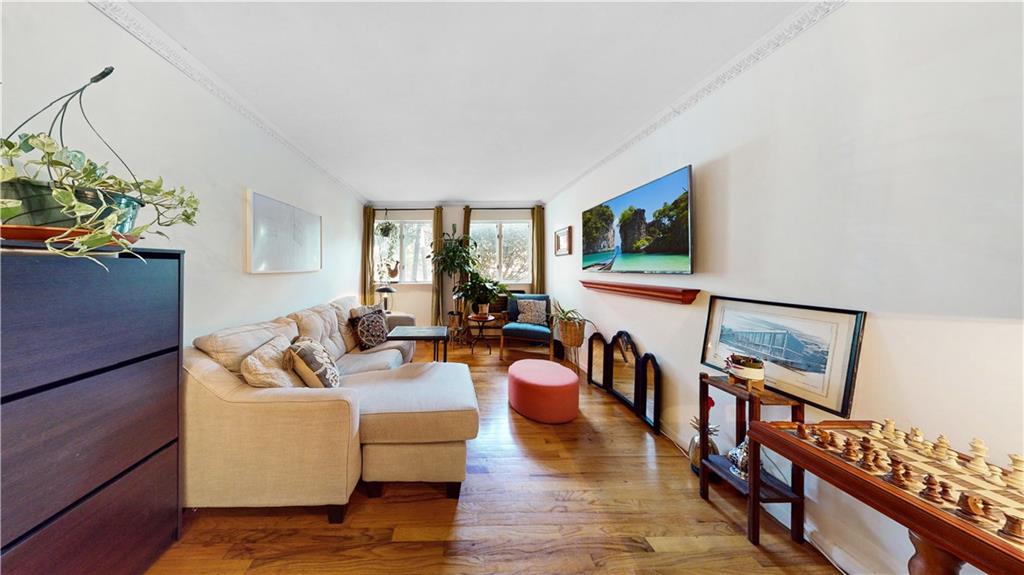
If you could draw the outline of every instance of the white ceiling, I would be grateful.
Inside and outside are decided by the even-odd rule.
[[[139,3],[135,6],[240,94],[251,106],[328,171],[353,185],[363,195],[374,202],[530,202],[550,197],[676,101],[802,6],[798,3],[577,4],[385,4]]]

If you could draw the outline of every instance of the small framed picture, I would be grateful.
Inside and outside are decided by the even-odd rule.
[[[570,255],[572,252],[572,225],[558,230],[554,233],[554,252],[556,256]]]
[[[703,365],[725,372],[726,358],[733,354],[752,356],[764,361],[766,388],[825,411],[846,418],[850,415],[865,316],[865,312],[711,296],[701,361]]]

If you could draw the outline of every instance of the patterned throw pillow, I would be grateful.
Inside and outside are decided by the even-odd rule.
[[[387,341],[388,328],[386,316],[382,310],[377,310],[359,317],[357,330],[357,334],[360,341],[360,349],[366,350],[382,344]]]
[[[546,312],[547,302],[543,300],[532,300],[520,299],[516,301],[519,311],[518,322],[542,325],[547,325],[547,314]]]
[[[335,363],[326,349],[321,343],[308,338],[300,338],[288,348],[293,370],[298,374],[308,387],[323,388],[335,388],[340,386],[340,374]]]
[[[254,387],[304,387],[303,382],[286,364],[286,358],[289,348],[289,339],[283,335],[278,335],[259,347],[241,361],[240,371],[247,383]]]

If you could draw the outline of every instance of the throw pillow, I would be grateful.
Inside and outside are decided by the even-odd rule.
[[[285,359],[289,346],[289,339],[282,335],[278,335],[256,349],[241,362],[240,371],[247,383],[254,387],[304,387],[303,381],[287,367]]]
[[[334,388],[340,386],[340,374],[337,367],[326,348],[320,342],[307,338],[299,338],[288,350],[293,369],[308,387],[323,388]]]
[[[350,319],[357,319],[363,316],[376,311],[383,311],[383,304],[381,303],[365,306],[360,306],[353,308],[350,312]]]
[[[516,301],[519,311],[518,322],[542,325],[547,325],[547,314],[546,312],[547,302],[543,300],[534,300],[520,299]]]
[[[366,350],[382,344],[387,341],[388,328],[386,316],[382,310],[378,310],[362,316],[359,320],[357,330],[357,334],[360,341],[360,349]]]

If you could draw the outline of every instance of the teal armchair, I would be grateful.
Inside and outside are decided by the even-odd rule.
[[[511,339],[547,343],[548,347],[548,360],[554,360],[554,344],[550,297],[545,294],[511,294],[508,301],[508,322],[502,327],[500,341],[500,358],[504,359],[505,339]],[[543,325],[519,322],[519,300],[541,300],[546,302],[547,324]]]

